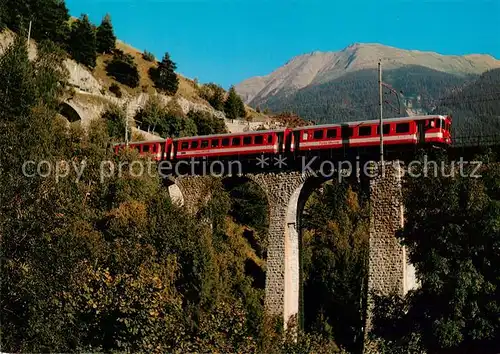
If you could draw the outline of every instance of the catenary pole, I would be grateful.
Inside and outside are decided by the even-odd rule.
[[[382,74],[382,69],[381,62],[379,59],[378,68],[378,73],[379,79],[378,77],[379,91],[379,109],[380,111],[379,122],[380,128],[379,126],[380,136],[380,161],[382,165],[384,161],[383,136],[383,95]]]
[[[29,22],[28,38],[28,45],[29,47],[31,33],[32,23],[32,21]]]

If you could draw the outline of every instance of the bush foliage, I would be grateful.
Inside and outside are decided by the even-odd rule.
[[[108,75],[114,78],[119,82],[132,88],[136,88],[139,84],[140,78],[138,71],[137,66],[132,55],[127,54],[120,50],[115,50],[111,61],[107,63],[106,68]]]

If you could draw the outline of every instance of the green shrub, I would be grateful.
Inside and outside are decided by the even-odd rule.
[[[113,58],[109,63],[108,61],[106,68],[107,74],[115,79],[119,82],[132,88],[138,87],[140,79],[136,64],[132,55],[126,54],[120,50],[115,50]]]
[[[155,55],[152,53],[146,50],[145,50],[142,55],[142,58],[147,61],[152,62],[156,61]]]
[[[113,93],[117,98],[121,98],[122,96],[121,88],[115,83],[112,83],[110,87],[109,86],[109,91]]]

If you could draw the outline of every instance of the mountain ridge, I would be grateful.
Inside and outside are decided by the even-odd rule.
[[[416,50],[407,50],[375,43],[354,43],[339,51],[329,51],[325,52],[315,51],[294,57],[268,75],[252,77],[235,86],[237,91],[247,104],[255,106],[265,103],[268,98],[279,93],[294,92],[308,86],[325,83],[336,79],[350,72],[366,69],[376,68],[378,61],[382,59],[383,69],[393,69],[403,67],[407,65],[418,65],[439,71],[462,76],[470,74],[481,74],[489,69],[500,68],[500,61],[488,54],[444,55],[435,52]]]

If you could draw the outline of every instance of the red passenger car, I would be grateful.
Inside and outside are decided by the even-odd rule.
[[[153,141],[148,141],[132,142],[128,144],[128,148],[137,150],[140,155],[144,156],[149,154],[152,155],[154,160],[158,161],[169,158],[165,155],[171,147],[172,143],[172,139],[164,139]],[[114,150],[117,155],[120,150],[127,148],[126,144],[120,143],[122,144],[114,144]]]
[[[241,155],[256,155],[274,153],[278,153],[280,148],[280,143],[284,149],[284,142],[285,132],[292,132],[289,130],[272,130],[268,131],[259,131],[243,133],[222,134],[203,136],[179,138],[174,140],[174,158],[179,159],[209,157],[238,156]]]
[[[292,143],[291,150],[295,149],[301,151],[332,149],[344,147],[367,147],[380,145],[380,126],[378,120],[372,120],[361,122],[352,122],[340,124],[322,125],[306,127],[302,127],[294,129],[294,135],[298,143]],[[451,135],[450,131],[451,123],[451,118],[446,116],[417,116],[413,117],[393,118],[383,120],[383,140],[385,145],[411,145],[431,143],[447,144],[451,144]]]
[[[380,144],[380,131],[379,120],[365,121],[303,127],[292,129],[257,131],[239,133],[189,137],[152,141],[134,142],[129,144],[129,148],[137,149],[140,155],[152,154],[156,160],[174,160],[196,158],[216,158],[232,156],[236,157],[266,154],[276,154],[299,153],[310,151],[333,151],[337,149],[375,147]],[[408,117],[383,119],[383,137],[384,145],[398,146],[451,145],[451,117],[438,115]],[[121,149],[125,148],[126,144],[117,144],[114,148],[116,154]]]

